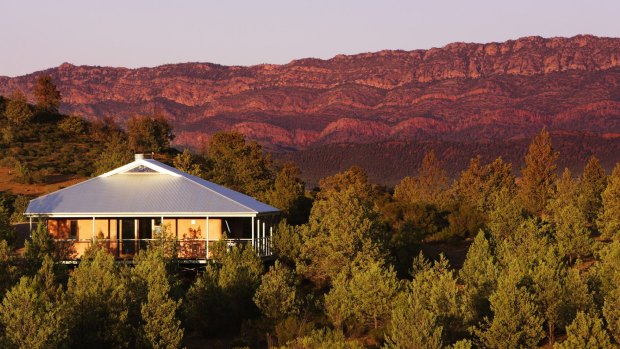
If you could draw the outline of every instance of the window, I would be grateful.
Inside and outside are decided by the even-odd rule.
[[[78,228],[78,224],[77,220],[71,220],[70,223],[70,232],[69,239],[77,239]]]

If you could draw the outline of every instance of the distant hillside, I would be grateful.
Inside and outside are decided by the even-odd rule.
[[[328,60],[302,59],[284,65],[224,66],[206,63],[188,63],[136,69],[64,65],[17,78],[0,77],[0,95],[8,95],[17,87],[29,92],[38,74],[51,74],[64,96],[63,112],[81,114],[89,118],[113,117],[121,122],[136,113],[164,113],[176,126],[177,145],[197,145],[217,130],[235,129],[258,141],[272,151],[304,151],[285,156],[299,160],[305,173],[332,172],[352,159],[332,163],[324,159],[344,156],[326,154],[343,148],[329,144],[433,143],[445,148],[477,148],[484,155],[497,153],[494,144],[512,144],[515,140],[528,138],[545,126],[554,134],[572,134],[565,148],[579,153],[564,153],[568,163],[574,163],[587,152],[608,156],[608,162],[616,162],[620,156],[605,149],[610,134],[620,134],[620,39],[578,36],[570,38],[550,38],[530,37],[499,43],[480,44],[458,43],[428,50],[400,51],[385,51],[347,56],[340,55]],[[382,169],[386,159],[409,163],[397,154],[381,155],[380,146],[369,152],[359,161]],[[450,160],[465,164],[468,160],[446,156]],[[413,171],[414,167],[398,172],[407,173]],[[364,146],[355,151],[375,148]]]

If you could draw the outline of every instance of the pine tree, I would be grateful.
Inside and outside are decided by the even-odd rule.
[[[614,280],[615,283],[612,290],[606,295],[604,299],[603,312],[604,317],[607,323],[607,326],[609,330],[616,342],[620,342],[620,286],[618,286],[618,282],[620,279],[616,273]]]
[[[362,345],[352,340],[347,340],[342,332],[326,329],[325,328],[320,330],[316,330],[306,336],[298,338],[292,341],[288,342],[284,348],[295,349],[360,349],[364,348]]]
[[[284,216],[292,224],[304,223],[306,216],[302,206],[305,193],[305,184],[300,178],[301,173],[298,167],[293,162],[286,162],[281,168],[275,179],[273,188],[266,194],[266,201],[271,205],[282,210]]]
[[[488,348],[506,349],[513,348],[531,348],[536,346],[544,336],[543,322],[532,296],[525,287],[520,286],[515,282],[514,277],[508,274],[500,278],[497,290],[489,299],[493,315],[492,319],[486,319],[482,326],[474,331],[476,335],[483,345]]]
[[[270,189],[273,183],[272,161],[269,154],[264,154],[261,146],[255,142],[247,142],[242,134],[235,132],[217,132],[210,137],[205,156],[208,162],[207,179],[231,189],[236,190],[255,197],[260,197]]]
[[[197,162],[196,157],[189,149],[184,149],[182,153],[177,154],[173,160],[173,166],[179,170],[195,176],[200,177],[204,176],[204,172],[199,163]]]
[[[571,262],[574,258],[586,256],[591,252],[592,242],[588,225],[588,220],[584,213],[579,207],[579,197],[577,185],[572,178],[570,171],[566,169],[557,184],[557,191],[553,198],[550,202],[548,208],[551,220],[554,225],[554,236],[559,249],[563,256],[567,256]]]
[[[266,317],[274,321],[280,321],[289,316],[297,315],[299,311],[299,301],[296,286],[296,278],[293,272],[289,268],[277,261],[274,266],[270,267],[268,272],[262,276],[260,285],[253,298],[256,305]]]
[[[368,202],[362,199],[356,194],[355,189],[351,187],[339,192],[334,191],[331,195],[324,199],[316,201],[312,208],[309,222],[302,230],[303,241],[297,271],[321,287],[329,284],[334,277],[349,266],[362,250],[372,254],[378,253],[374,243],[384,232],[376,214],[369,206]]]
[[[392,267],[385,268],[382,262],[366,258],[361,258],[355,262],[350,271],[344,270],[334,280],[332,289],[325,297],[325,309],[328,316],[338,328],[346,324],[348,328],[362,330],[376,329],[388,322],[391,309],[391,303],[398,291],[398,283],[395,272]]]
[[[508,188],[502,188],[499,192],[493,193],[490,199],[490,210],[487,217],[487,226],[494,240],[498,243],[507,238],[510,238],[517,230],[523,221],[522,208],[511,192]]]
[[[435,155],[434,151],[430,151],[424,155],[417,177],[406,177],[394,188],[394,198],[399,201],[411,203],[421,202],[435,205],[443,209],[447,204],[447,200],[448,178],[441,164]]]
[[[105,142],[104,149],[96,160],[94,166],[94,174],[99,175],[105,173],[130,162],[133,160],[133,155],[129,147],[125,138],[120,133],[112,132]]]
[[[573,322],[567,328],[567,339],[561,343],[556,343],[553,348],[556,349],[571,349],[575,348],[586,349],[609,349],[613,348],[609,336],[605,330],[601,319],[593,313],[578,312]]]
[[[53,260],[47,255],[43,261],[41,268],[34,277],[25,276],[6,294],[0,307],[0,320],[8,341],[16,348],[39,348],[43,349],[64,347],[68,338],[68,320],[65,304],[65,299],[62,287],[54,283]]]
[[[70,346],[74,348],[85,348],[92,349],[99,348],[128,347],[134,338],[131,338],[132,329],[128,320],[130,294],[127,288],[127,283],[122,277],[118,265],[114,262],[114,257],[103,250],[95,247],[85,253],[78,267],[74,270],[69,279],[67,292],[68,306],[70,313],[70,333],[71,341]]]
[[[544,211],[547,206],[548,202],[554,193],[557,176],[555,172],[557,168],[556,162],[559,154],[553,150],[549,134],[544,128],[533,140],[529,147],[528,152],[525,157],[525,167],[522,168],[522,173],[519,191],[519,196],[524,208],[534,215],[540,216]]]
[[[57,88],[54,84],[50,75],[42,75],[37,78],[37,82],[34,88],[34,95],[36,100],[36,104],[39,109],[44,111],[56,113],[57,112],[62,100],[61,95]]]
[[[443,328],[439,322],[435,313],[422,304],[418,297],[412,292],[408,290],[401,293],[395,301],[391,315],[391,320],[387,331],[385,349],[416,349],[420,348],[431,349],[438,349],[443,348],[442,332]]]
[[[484,232],[480,231],[474,240],[468,251],[463,266],[459,272],[459,277],[464,285],[464,296],[465,320],[472,324],[477,323],[485,317],[491,316],[490,311],[489,297],[497,289],[497,281],[499,274],[499,270],[496,259],[492,252],[489,242],[486,238]]]
[[[595,228],[596,223],[596,219],[602,207],[602,198],[601,196],[607,185],[607,178],[605,171],[596,157],[592,156],[589,160],[583,171],[583,174],[578,183],[579,201],[579,208],[585,216],[588,222],[589,227]]]
[[[134,151],[139,153],[156,152],[160,152],[169,148],[171,142],[175,137],[172,126],[168,120],[162,115],[135,115],[127,121],[127,137],[129,148]]]
[[[6,106],[5,112],[4,113],[10,123],[14,125],[19,126],[26,124],[32,119],[33,115],[28,104],[26,96],[21,90],[16,90],[10,97],[10,99]]]
[[[142,303],[141,309],[142,325],[140,330],[141,340],[147,348],[160,349],[167,349],[180,348],[183,340],[183,330],[176,314],[182,301],[176,301],[170,297],[171,290],[168,272],[166,268],[166,258],[164,254],[164,248],[148,248],[145,253],[141,253],[134,261],[135,265],[133,272],[136,278],[146,285],[146,298]]]
[[[54,241],[43,222],[38,222],[36,229],[32,232],[31,241],[25,241],[25,251],[24,256],[28,266],[28,273],[34,274],[41,266],[46,256],[54,256],[55,249],[54,248]]]
[[[601,195],[602,199],[602,209],[597,221],[597,224],[603,236],[613,239],[618,239],[618,232],[620,232],[620,164],[617,164],[608,180],[608,185]]]

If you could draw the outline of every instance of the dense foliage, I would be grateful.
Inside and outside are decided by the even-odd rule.
[[[277,260],[265,264],[250,247],[213,245],[213,258],[205,267],[189,270],[180,268],[172,250],[166,249],[165,233],[136,257],[134,266],[119,264],[101,248],[93,246],[74,269],[55,263],[64,258],[42,224],[33,232],[22,255],[14,253],[15,239],[10,220],[18,220],[26,199],[7,195],[0,196],[0,346],[10,348],[40,347],[51,348],[177,348],[203,340],[215,347],[344,348],[527,348],[540,346],[609,348],[620,340],[620,164],[609,177],[593,157],[578,178],[566,170],[559,178],[555,171],[557,157],[546,131],[542,131],[531,144],[518,182],[510,166],[500,158],[485,164],[478,157],[452,182],[434,153],[426,154],[417,173],[403,179],[393,192],[370,183],[362,168],[356,167],[321,180],[319,191],[307,192],[297,167],[290,163],[276,164],[258,145],[233,132],[216,134],[199,153],[169,149],[173,131],[159,124],[165,121],[151,117],[135,117],[126,132],[109,119],[96,123],[57,114],[52,89],[48,88],[50,103],[30,107],[17,93],[14,108],[0,123],[3,128],[11,128],[17,119],[29,133],[19,133],[2,147],[23,165],[38,171],[42,162],[19,152],[25,143],[71,144],[105,150],[100,157],[85,162],[89,174],[100,173],[131,160],[130,148],[158,151],[157,156],[184,171],[252,195],[281,209],[284,217],[273,242]],[[464,258],[424,255],[430,245],[447,250],[468,245]],[[56,161],[47,162],[51,173],[72,173],[58,154]],[[48,136],[33,130],[48,129]]]

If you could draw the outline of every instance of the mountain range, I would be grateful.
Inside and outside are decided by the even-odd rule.
[[[216,131],[233,129],[260,143],[277,158],[293,160],[300,165],[307,181],[313,185],[321,177],[357,164],[365,168],[373,180],[390,186],[406,175],[414,174],[424,151],[434,149],[451,173],[461,170],[473,155],[481,155],[486,161],[499,155],[512,162],[517,170],[530,138],[544,127],[549,130],[561,155],[560,164],[578,171],[590,155],[598,155],[609,170],[620,158],[620,39],[582,35],[569,38],[527,37],[500,43],[453,43],[440,48],[408,51],[390,50],[352,55],[339,55],[327,60],[307,58],[281,65],[227,66],[208,63],[185,63],[135,69],[64,64],[57,67],[18,77],[0,77],[0,95],[9,95],[18,88],[30,93],[38,75],[49,74],[60,89],[63,99],[62,112],[78,114],[90,119],[112,117],[121,123],[136,113],[161,113],[175,125],[176,146],[198,146]]]

